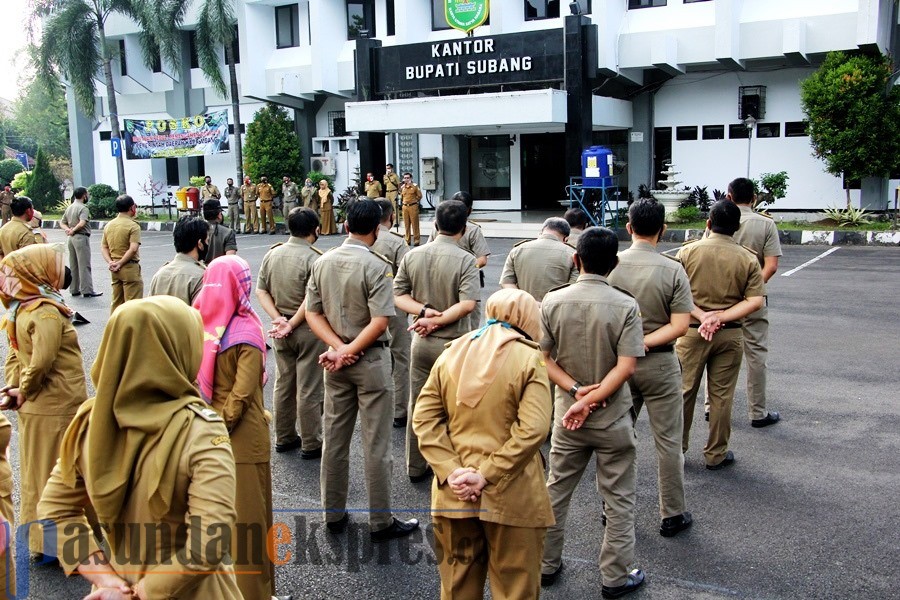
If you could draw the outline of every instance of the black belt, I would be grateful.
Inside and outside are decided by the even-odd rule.
[[[671,345],[666,345],[653,347],[648,349],[645,353],[670,353],[674,351],[674,346],[670,344]]]
[[[388,341],[375,341],[368,347],[371,348],[389,348],[390,346],[390,342]]]
[[[729,322],[722,324],[722,329],[740,329],[742,326],[740,322]],[[689,324],[690,328],[699,328],[700,324],[693,324]]]

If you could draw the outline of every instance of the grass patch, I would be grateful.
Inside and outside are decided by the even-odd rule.
[[[875,221],[857,226],[839,226],[830,220],[823,220],[814,222],[800,221],[776,221],[777,229],[784,230],[831,231],[831,230],[842,231],[887,231],[891,229],[892,221]],[[685,223],[669,223],[667,224],[670,229],[706,229],[706,220],[703,221],[693,221]]]

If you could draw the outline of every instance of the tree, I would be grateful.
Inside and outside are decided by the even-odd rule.
[[[51,172],[48,158],[43,149],[39,149],[35,161],[35,165],[27,184],[26,196],[30,197],[36,209],[42,211],[59,203],[62,199],[58,181]]]
[[[176,41],[177,25],[182,22],[187,3],[182,0],[38,0],[35,4],[33,17],[46,17],[36,60],[39,74],[48,84],[63,79],[72,89],[77,100],[88,116],[95,113],[94,80],[102,71],[102,78],[105,83],[112,137],[121,139],[117,102],[111,64],[117,50],[107,40],[105,26],[110,15],[119,14],[134,21],[141,32],[141,45],[144,62],[150,67],[158,55],[172,65],[176,65],[180,55]],[[126,190],[123,157],[119,155],[116,160],[120,192]]]
[[[298,181],[305,172],[302,168],[302,152],[299,140],[294,132],[293,124],[284,108],[270,103],[257,112],[248,127],[244,152],[245,161],[244,170],[256,182],[260,176],[266,175],[278,194],[281,192],[282,177],[286,175]]]
[[[892,66],[889,57],[831,52],[818,70],[801,83],[801,103],[809,122],[808,130],[814,154],[825,162],[825,171],[836,176],[843,175],[847,181],[867,177],[886,177],[900,166],[900,90],[890,84],[892,77]],[[850,207],[849,185],[847,191],[847,206]]]
[[[17,173],[19,173],[25,170],[22,164],[18,160],[12,159],[5,159],[0,162],[0,188],[10,184]]]
[[[64,88],[59,82],[48,82],[42,79],[32,78],[25,86],[22,92],[13,104],[13,117],[11,121],[11,131],[7,131],[7,139],[12,146],[31,155],[35,155],[39,147],[53,157],[70,157],[70,150],[67,109]]]

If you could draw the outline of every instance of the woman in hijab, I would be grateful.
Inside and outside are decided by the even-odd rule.
[[[263,403],[266,349],[262,322],[251,305],[251,274],[249,264],[237,255],[227,255],[213,260],[206,269],[201,290],[193,304],[200,312],[204,321],[205,338],[202,362],[198,379],[202,396],[224,419],[229,432],[236,465],[237,479],[241,484],[236,493],[237,522],[249,530],[234,536],[233,554],[240,588],[245,598],[263,600],[272,596],[275,590],[274,567],[265,548],[266,536],[273,525],[269,429]]]
[[[78,407],[87,397],[83,363],[77,335],[70,319],[74,313],[64,302],[60,289],[67,287],[62,245],[29,245],[8,255],[0,263],[0,300],[8,310],[0,326],[5,330],[9,345],[5,368],[6,400],[0,407],[18,410],[19,455],[21,495],[19,514],[19,525],[35,521],[38,501],[57,459],[61,440]],[[43,543],[37,527],[33,527],[28,544],[33,555],[40,555],[43,551]]]
[[[436,473],[432,489],[432,510],[437,553],[445,558],[439,562],[442,598],[481,598],[488,572],[493,598],[537,598],[540,590],[540,566],[546,528],[554,523],[539,449],[550,427],[551,413],[548,375],[540,347],[541,326],[537,302],[526,291],[505,288],[493,294],[486,303],[487,325],[454,340],[438,359],[416,403],[413,424],[421,452]]]
[[[337,229],[334,218],[333,205],[334,198],[332,193],[328,186],[328,181],[324,179],[319,182],[319,188],[317,192],[319,206],[321,235],[331,235],[337,233]]]
[[[59,561],[68,575],[77,572],[94,584],[93,591],[85,600],[176,598],[183,600],[241,600],[230,558],[230,538],[220,532],[234,527],[235,469],[224,421],[200,399],[194,383],[200,365],[204,336],[200,314],[174,297],[159,296],[128,302],[113,313],[106,327],[91,374],[97,394],[80,407],[62,442],[59,459],[38,506],[39,517],[56,522]],[[110,549],[109,556],[98,547],[85,515],[85,506],[92,505],[105,532],[104,547]]]

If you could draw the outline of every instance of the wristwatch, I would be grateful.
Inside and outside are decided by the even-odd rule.
[[[423,318],[425,317],[426,309],[430,309],[429,308],[433,309],[435,307],[427,303],[425,304],[424,304],[419,314],[419,318]]]
[[[574,398],[580,388],[580,384],[576,382],[573,385],[569,390],[569,394]]]

